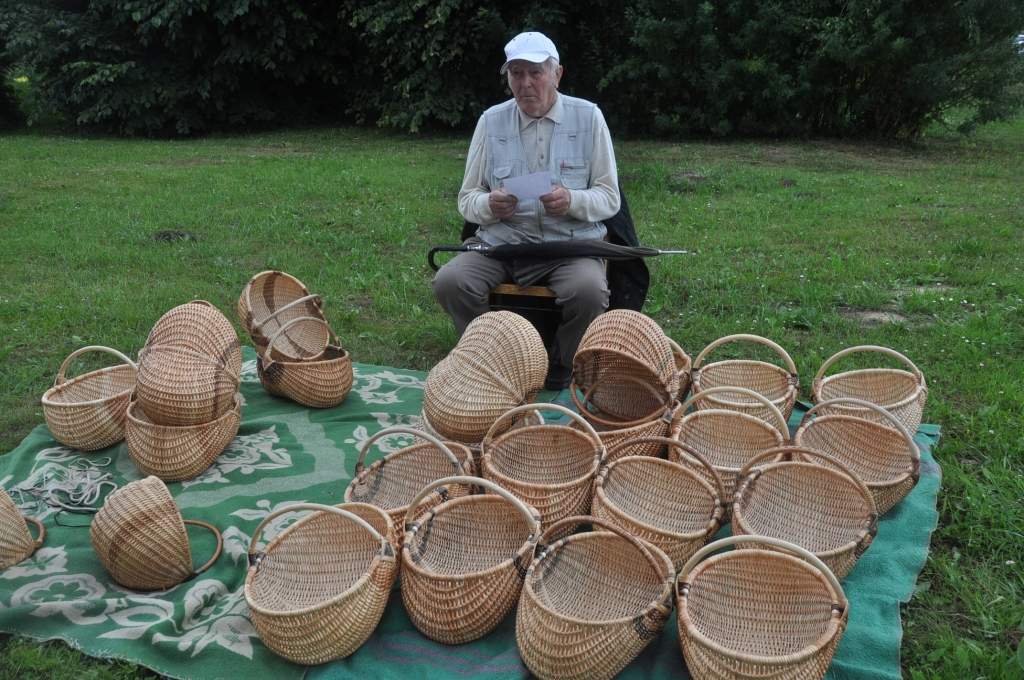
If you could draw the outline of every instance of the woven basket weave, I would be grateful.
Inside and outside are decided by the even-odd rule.
[[[684,351],[680,345],[670,338],[669,341],[671,347],[677,373],[677,378],[679,382],[679,387],[676,398],[680,402],[684,400],[690,388],[691,382],[692,360],[690,356]]]
[[[152,328],[146,342],[146,346],[163,346],[176,347],[207,356],[224,366],[229,373],[236,376],[240,375],[241,367],[241,346],[233,326],[223,313],[209,302],[202,300],[194,300],[188,303],[174,307],[163,315]]]
[[[171,495],[164,483],[156,476],[151,476],[125,485],[108,495],[103,505],[94,517],[90,527],[91,542],[101,562],[116,582],[129,589],[147,591],[167,589],[208,569],[220,555],[222,547],[221,533],[213,526],[197,520],[183,520]],[[206,528],[215,534],[218,546],[209,561],[197,569],[193,568],[186,523]]]
[[[791,680],[820,680],[826,672],[845,629],[848,617],[848,602],[837,579],[817,557],[800,547],[771,538],[750,536],[734,536],[711,543],[700,550],[680,569],[676,592],[678,634],[686,665],[693,677],[727,680],[748,680],[752,678],[775,678]],[[742,548],[703,559],[709,554],[735,543]],[[758,548],[748,549],[746,544],[756,544]]]
[[[569,393],[574,406],[590,423],[605,430],[619,430],[628,429],[649,423],[672,408],[674,397],[658,388],[653,374],[646,377],[641,372],[634,375],[617,375],[607,374],[604,381],[598,380],[584,390],[573,383]],[[594,400],[597,394],[603,394],[602,400]]]
[[[19,563],[33,554],[43,544],[46,534],[45,528],[39,520],[22,515],[6,491],[0,488],[0,571]],[[37,529],[37,538],[33,539],[29,531],[28,523],[33,524]]]
[[[516,638],[520,655],[530,671],[540,678],[557,678],[561,680],[598,680],[612,678],[625,667],[660,633],[670,613],[674,571],[668,557],[658,549],[647,545],[615,526],[595,517],[571,517],[553,525],[540,541],[544,545],[552,534],[564,533],[574,525],[586,522],[605,530],[573,534],[542,548],[527,572],[516,618]]]
[[[467,448],[452,442],[443,442],[438,438],[422,431],[402,426],[395,426],[378,431],[363,443],[354,471],[354,476],[345,491],[344,498],[345,502],[362,502],[372,504],[385,510],[391,518],[396,536],[404,536],[405,517],[413,500],[426,485],[440,478],[467,474],[472,456]],[[388,454],[368,467],[363,467],[366,456],[374,442],[393,435],[409,435],[426,441],[405,447]],[[472,492],[469,486],[453,485],[448,488],[441,489],[421,503],[415,514],[424,511],[448,498],[468,495]]]
[[[824,362],[813,380],[813,395],[816,402],[842,397],[858,398],[878,405],[900,420],[910,433],[915,433],[920,425],[928,391],[924,375],[910,359],[893,349],[867,345],[844,349]],[[899,360],[908,367],[910,371],[887,368],[875,368],[846,371],[826,377],[827,370],[835,363],[850,354],[863,352],[880,353]],[[879,416],[875,411],[850,404],[837,404],[820,413],[836,413],[856,416],[885,424],[889,420]]]
[[[874,498],[879,515],[884,515],[912,490],[920,477],[920,451],[912,436],[900,420],[877,405],[855,398],[837,398],[818,403],[806,412],[794,438],[796,444],[821,451],[843,463],[869,488]],[[852,415],[826,413],[811,419],[811,415],[825,411],[838,405],[869,410],[875,412],[875,419],[870,420]],[[889,420],[887,426],[876,421]]]
[[[676,401],[671,408],[666,408],[658,415],[645,422],[628,427],[612,427],[599,423],[591,423],[607,450],[605,465],[625,456],[643,456],[662,457],[665,451],[665,445],[655,439],[659,437],[665,437],[670,434],[672,424],[681,414],[681,405]],[[574,422],[570,425],[577,429],[582,429]]]
[[[393,547],[386,537],[360,516],[343,508],[309,503],[300,503],[281,508],[264,518],[254,532],[249,548],[249,565],[244,590],[250,617],[263,643],[275,653],[298,664],[314,665],[350,655],[358,649],[373,632],[381,618],[397,573],[397,563]],[[300,510],[316,511],[288,527],[278,535],[261,551],[257,551],[257,540],[268,522],[282,514]]]
[[[618,457],[616,449],[609,449],[608,459],[615,461],[603,467],[596,479],[593,502],[593,514],[612,523],[633,535],[661,549],[678,568],[723,525],[727,504],[724,487],[716,471],[701,455],[688,450],[687,457],[698,460],[705,474],[698,474],[684,464],[643,456]],[[678,441],[662,437],[646,437],[634,443],[652,441],[668,447],[683,447]],[[629,448],[632,442],[624,442],[620,448]]]
[[[565,517],[589,512],[592,494],[592,483],[605,454],[605,447],[592,427],[578,415],[560,405],[537,403],[510,409],[488,432],[482,443],[481,476],[500,485],[540,512],[544,530]],[[532,410],[556,412],[573,420],[583,429],[552,423],[519,427],[495,434],[503,428],[503,421]]]
[[[456,347],[429,372],[424,387],[423,409],[433,428],[445,438],[467,444],[478,444],[494,422],[510,408],[530,402],[543,385],[547,370],[547,354],[540,336],[531,324],[522,317],[511,312],[487,312],[471,322]]]
[[[791,357],[782,347],[770,340],[756,335],[739,334],[722,337],[710,344],[693,360],[692,377],[692,388],[694,396],[715,387],[743,387],[758,393],[767,398],[788,419],[794,405],[799,385],[797,369]],[[724,360],[704,365],[704,361],[713,350],[728,343],[748,342],[769,347],[781,358],[785,367],[758,360],[734,359]],[[752,414],[770,421],[773,415],[759,402],[746,397],[741,393],[721,392],[714,398],[702,403],[698,408],[725,408]]]
[[[125,438],[129,455],[138,468],[146,475],[154,475],[165,481],[180,481],[194,478],[209,468],[236,435],[240,426],[242,401],[240,395],[236,395],[235,407],[209,423],[187,426],[171,426],[154,424],[135,401],[128,408]]]
[[[533,558],[540,531],[539,513],[493,482],[473,477],[457,476],[436,480],[425,487],[409,507],[416,507],[440,486],[456,484],[481,486],[490,493],[464,496],[446,501],[415,518],[410,511],[406,516],[406,531],[402,552],[402,599],[410,619],[416,628],[428,638],[447,644],[462,644],[482,637],[496,628],[518,602],[525,573]]]
[[[147,345],[140,353],[136,390],[136,397],[142,409],[154,423],[177,426],[198,425],[217,419],[233,407],[240,382],[239,374],[232,372],[221,362],[186,348],[167,345]]]
[[[340,340],[328,326],[328,331],[336,344],[327,346],[318,359],[298,361],[274,359],[275,354],[273,350],[285,333],[295,324],[311,321],[326,326],[326,322],[309,318],[296,318],[283,325],[270,340],[267,353],[257,358],[258,375],[265,390],[271,394],[284,397],[311,408],[331,408],[343,402],[353,385],[353,372],[350,354],[340,346]]]
[[[837,578],[843,579],[870,545],[877,531],[877,512],[872,494],[848,467],[826,454],[807,448],[788,447],[767,451],[754,457],[742,469],[732,509],[733,534],[768,536],[796,544],[813,553],[827,565]],[[764,462],[780,455],[799,456],[799,460]]]
[[[45,419],[53,437],[66,446],[84,451],[100,450],[124,439],[126,409],[137,377],[137,366],[130,358],[115,349],[99,346],[87,346],[72,352],[60,366],[53,386],[44,393],[41,400]],[[118,357],[124,363],[88,372],[71,379],[66,378],[66,371],[72,360],[88,352],[104,352]]]
[[[789,431],[785,420],[777,408],[763,396],[746,388],[722,387],[708,389],[692,395],[680,410],[681,415],[672,426],[672,438],[704,456],[715,467],[725,487],[727,500],[731,503],[740,470],[755,454],[789,443]],[[700,402],[723,394],[741,395],[762,406],[772,417],[772,423],[749,413],[723,408],[703,409],[699,407]],[[669,451],[669,460],[678,461],[685,459],[686,454],[675,448]],[[691,404],[696,410],[686,413]]]
[[[320,297],[312,294],[302,282],[290,275],[280,271],[269,270],[258,273],[247,282],[237,302],[237,312],[239,320],[250,336],[259,356],[265,354],[271,337],[289,322],[301,318],[325,321]],[[286,360],[318,359],[327,348],[330,338],[325,326],[305,321],[291,326],[288,332],[282,336],[274,350],[274,358]]]

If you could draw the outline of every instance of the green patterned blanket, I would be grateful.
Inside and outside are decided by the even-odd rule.
[[[87,528],[61,525],[87,525],[88,516],[62,514],[20,492],[82,472],[87,461],[107,475],[120,485],[141,477],[122,444],[102,452],[84,455],[55,443],[45,426],[38,427],[12,452],[0,458],[0,482],[30,514],[43,520],[49,532],[45,545],[31,558],[0,573],[0,631],[44,640],[61,639],[91,656],[126,659],[176,678],[266,677],[285,678],[448,678],[454,676],[518,679],[527,675],[516,651],[513,616],[485,639],[453,648],[426,640],[411,625],[396,591],[375,634],[353,657],[310,669],[289,663],[266,650],[248,619],[242,591],[250,533],[272,510],[297,502],[338,503],[350,478],[360,444],[379,429],[398,424],[419,424],[424,373],[357,364],[354,388],[342,406],[318,412],[265,394],[257,380],[253,351],[247,347],[243,369],[243,421],[237,437],[211,468],[194,480],[168,485],[185,517],[212,522],[224,532],[224,553],[212,569],[170,590],[157,593],[132,592],[113,583],[93,553]],[[900,678],[900,603],[908,600],[927,554],[930,535],[935,526],[940,471],[931,453],[939,434],[936,426],[923,426],[916,437],[923,450],[922,479],[910,496],[881,521],[877,539],[844,584],[851,605],[849,627],[830,669],[830,678]],[[623,677],[687,677],[676,637],[674,616],[661,636],[624,672]],[[195,563],[202,563],[213,550],[214,540],[206,531],[189,529]],[[263,542],[280,532],[295,515],[283,515],[268,526]],[[410,438],[397,436],[380,441],[385,453],[409,444]]]

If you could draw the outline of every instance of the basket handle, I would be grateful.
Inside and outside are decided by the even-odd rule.
[[[156,344],[158,345],[146,345],[140,352],[139,357],[141,362],[144,355],[152,351],[170,350],[188,355],[210,364],[224,373],[234,382],[237,387],[240,383],[240,377],[228,370],[224,362],[215,359],[205,354],[188,349],[188,348],[170,345]]]
[[[816,374],[812,385],[816,386],[821,381],[829,367],[840,359],[857,352],[875,352],[884,354],[900,361],[910,369],[920,386],[925,386],[925,379],[923,374],[920,370],[908,357],[897,351],[886,347],[874,345],[861,345],[844,349],[835,354],[824,362]]]
[[[878,405],[868,401],[851,397],[838,397],[816,403],[804,413],[799,427],[803,428],[808,421],[810,415],[824,407],[840,403],[845,403],[872,410],[881,415],[903,436],[912,452],[915,461],[919,464],[920,454],[917,444],[913,441],[913,437],[904,424],[889,411]]]
[[[770,339],[751,334],[735,334],[722,337],[711,343],[700,352],[692,364],[692,371],[698,372],[705,358],[712,350],[725,344],[733,342],[746,341],[767,346],[777,353],[784,363],[791,376],[795,377],[798,375],[797,368],[789,354],[779,345]]]
[[[291,512],[302,510],[311,510],[321,512],[329,512],[343,517],[355,523],[365,530],[376,540],[381,544],[381,555],[385,557],[393,556],[394,552],[386,538],[364,519],[353,513],[338,507],[313,503],[297,503],[274,511],[265,517],[256,528],[250,541],[248,552],[248,562],[250,566],[258,568],[259,564],[265,553],[257,553],[255,549],[257,541],[264,527],[275,517]]]
[[[405,516],[404,525],[408,531],[413,522],[413,514],[426,497],[437,488],[450,484],[457,484],[476,485],[493,492],[512,504],[527,520],[528,524],[532,527],[531,534],[536,537],[540,535],[540,525],[541,519],[539,513],[507,490],[491,481],[483,478],[465,475],[456,475],[435,480],[426,485],[411,502]]]
[[[223,539],[220,531],[214,525],[198,520],[183,519],[183,523],[201,527],[206,529],[212,532],[216,539],[216,547],[213,556],[207,562],[197,569],[193,571],[193,576],[201,574],[212,566],[221,554],[223,546]]]
[[[600,527],[628,541],[641,553],[657,574],[664,574],[668,579],[673,576],[670,572],[671,568],[659,563],[653,554],[643,542],[628,532],[608,521],[594,516],[586,515],[579,515],[565,518],[554,523],[542,534],[540,541],[545,547],[537,559],[541,560],[551,547],[546,544],[546,537],[568,526],[573,526],[585,523]]]
[[[678,343],[670,338],[666,336],[672,351],[673,355],[683,358],[685,361],[685,363],[692,366],[692,361],[690,358]]]
[[[602,418],[588,409],[586,405],[589,401],[591,395],[601,381],[597,381],[585,392],[581,401],[578,395],[578,387],[573,381],[570,391],[570,396],[573,404],[579,413],[591,413],[595,420],[609,426],[623,428],[645,423],[652,419],[654,412],[636,420],[619,423]],[[670,412],[674,395],[670,394],[664,395],[660,394],[648,382],[626,375],[622,380],[636,384],[646,389],[660,401],[663,396],[667,396],[665,402],[659,405],[656,411],[664,408]]]
[[[266,351],[264,354],[265,368],[273,364],[272,351],[275,343],[280,336],[291,326],[299,322],[306,321],[314,321],[324,325],[327,329],[331,338],[333,338],[339,348],[341,345],[341,341],[331,327],[325,320],[314,317],[307,317],[298,317],[287,322],[280,327],[269,340]]]
[[[768,458],[784,454],[792,454],[809,457],[815,457],[826,463],[828,467],[837,468],[839,472],[850,478],[871,509],[872,518],[877,514],[874,498],[867,486],[847,465],[835,458],[823,452],[812,448],[799,446],[782,446],[769,449],[757,454],[751,458],[747,462],[740,470],[738,477],[741,481],[748,476],[756,464]],[[791,462],[801,462],[795,460]]]
[[[106,346],[91,345],[80,348],[69,354],[60,367],[54,381],[54,387],[66,382],[65,373],[72,360],[85,353],[94,351],[107,353],[117,357],[137,370],[137,364],[124,354],[117,350]]]
[[[611,448],[608,453],[608,457],[612,458],[615,452],[628,446],[643,443],[659,443],[678,448],[698,461],[709,473],[718,492],[720,501],[724,506],[728,501],[725,488],[720,475],[704,456],[692,448],[677,440],[660,436],[647,436],[623,440]]]
[[[790,435],[788,425],[782,413],[778,407],[761,394],[747,388],[730,386],[720,386],[703,390],[693,395],[683,403],[681,413],[685,414],[689,407],[704,398],[715,394],[738,393],[753,398],[767,408],[775,420],[775,426],[783,435],[784,439],[789,440]]]
[[[421,438],[432,444],[446,456],[452,464],[456,474],[460,474],[464,471],[462,464],[451,450],[437,437],[429,433],[404,426],[393,426],[379,431],[366,440],[361,450],[354,470],[356,479],[360,476],[365,468],[364,463],[366,455],[371,445],[376,441],[386,436],[394,434],[406,434]]]
[[[315,306],[320,309],[321,296],[317,294],[310,294],[298,298],[280,307],[269,314],[261,321],[257,323],[253,323],[254,330],[258,330],[269,321],[285,311],[292,308],[310,301],[314,301]]]
[[[46,530],[41,521],[33,517],[23,516],[23,518],[26,522],[26,525],[30,523],[36,526],[37,530],[37,538],[34,539],[34,545],[33,552],[42,546],[45,540],[46,534]]]
[[[481,443],[481,452],[486,454],[486,449],[490,446],[497,427],[506,419],[523,412],[532,411],[553,411],[568,416],[582,427],[583,431],[594,441],[597,452],[596,456],[599,463],[605,458],[605,446],[597,433],[591,425],[578,414],[560,405],[552,403],[534,403],[517,406],[511,409],[497,419],[488,430]]]
[[[846,610],[848,606],[848,601],[840,583],[829,567],[812,553],[796,544],[770,537],[757,535],[734,535],[713,542],[704,546],[693,555],[679,571],[679,576],[677,582],[681,590],[681,595],[685,597],[689,584],[685,581],[695,566],[707,555],[730,545],[746,543],[755,543],[769,546],[782,552],[786,552],[810,563],[821,571],[835,592],[840,602],[836,604],[841,612]]]

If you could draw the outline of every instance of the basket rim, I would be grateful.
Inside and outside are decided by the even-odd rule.
[[[656,574],[661,581],[661,593],[645,605],[642,611],[629,616],[597,621],[583,619],[556,611],[545,604],[534,591],[531,585],[531,578],[537,566],[553,552],[550,547],[533,560],[523,580],[522,592],[529,595],[533,602],[547,614],[563,621],[577,625],[597,628],[607,626],[629,624],[637,618],[646,616],[659,607],[664,607],[664,602],[671,600],[675,579],[675,569],[671,560],[660,547],[645,542],[645,547],[666,565],[666,575],[664,579],[660,574]],[[625,540],[612,531],[602,530],[573,534],[559,540],[560,547],[577,540],[595,540],[599,538],[614,537],[620,540]],[[650,568],[646,560],[642,563]]]
[[[738,359],[730,359],[711,363],[691,371],[691,389],[694,394],[713,388],[703,387],[702,378],[710,369],[713,376],[716,368],[720,368],[725,364],[735,364],[756,365],[760,368],[768,369],[784,378],[787,384],[787,388],[784,396],[772,398],[762,394],[767,400],[777,404],[786,402],[798,393],[797,385],[793,381],[798,379],[798,374],[790,373],[780,366],[758,360]],[[719,397],[712,399],[723,403],[733,404],[743,407],[753,407],[751,403],[735,402]],[[723,384],[717,387],[731,387]],[[733,387],[742,387],[737,384]]]
[[[699,630],[689,615],[688,599],[679,590],[684,574],[680,573],[675,580],[675,594],[678,626],[685,629],[685,634],[693,640],[719,654],[748,663],[773,666],[780,666],[794,664],[807,660],[825,648],[837,634],[841,632],[848,617],[849,607],[844,607],[840,613],[832,606],[831,615],[825,629],[815,640],[796,651],[785,655],[771,656],[741,652],[725,647]],[[812,565],[795,556],[771,550],[751,548],[746,548],[739,550],[733,550],[711,556],[696,565],[690,573],[687,583],[692,587],[695,580],[694,575],[698,576],[708,568],[725,559],[738,559],[745,552],[757,551],[761,555],[788,560],[793,564],[810,572],[821,582],[831,596],[834,606],[839,599],[828,579]]]
[[[904,369],[880,367],[879,368],[855,369],[815,379],[812,384],[812,396],[815,402],[823,401],[821,394],[821,390],[825,385],[838,379],[848,378],[853,374],[884,373],[900,374],[900,377],[909,377],[913,383],[915,388],[906,397],[891,403],[878,405],[889,411],[907,406],[927,395],[928,389],[924,383],[917,380],[913,373]],[[844,405],[835,405],[831,408],[858,413],[871,411],[869,408],[850,404]]]
[[[130,399],[126,412],[126,418],[137,426],[146,429],[158,429],[178,432],[193,431],[199,431],[213,428],[234,415],[240,419],[243,403],[241,393],[237,391],[234,396],[234,405],[217,418],[207,422],[190,425],[165,425],[157,423],[142,421],[132,413],[133,408],[139,404],[138,400],[134,398]]]
[[[614,436],[615,435],[632,434],[632,431],[637,431],[652,425],[657,421],[665,421],[671,430],[671,424],[676,418],[681,405],[679,400],[675,399],[670,407],[668,406],[663,407],[662,413],[651,418],[649,420],[625,427],[598,430],[596,426],[594,428],[597,432],[599,436],[606,435]],[[598,423],[602,427],[607,427],[599,422]],[[569,425],[575,428],[575,423]],[[584,415],[585,420],[588,415]]]
[[[479,460],[482,473],[486,471],[504,482],[510,482],[519,487],[542,490],[559,490],[571,488],[596,475],[601,466],[600,449],[592,456],[593,462],[590,472],[586,474],[569,481],[553,483],[542,483],[521,481],[493,468],[491,449],[495,446],[492,442],[486,449],[482,450]],[[505,431],[498,436],[498,442],[503,443],[509,434],[520,433],[541,428],[561,428],[583,437],[590,439],[589,435],[568,425],[564,425],[557,423],[546,423],[538,425],[526,425]]]
[[[776,445],[770,448],[780,447],[793,439],[788,434],[784,435],[778,428],[757,416],[745,412],[719,408],[709,408],[691,411],[690,413],[682,414],[672,426],[670,432],[670,437],[679,440],[682,444],[690,445],[688,441],[683,441],[680,437],[684,425],[700,417],[717,416],[726,416],[732,418],[738,417],[746,423],[759,428],[764,428],[779,437],[781,441]],[[721,469],[734,469],[738,470],[741,468],[726,468]],[[715,465],[716,469],[723,466]]]
[[[54,385],[45,391],[41,398],[41,404],[46,407],[68,408],[99,405],[121,397],[134,391],[134,386],[108,396],[90,400],[73,402],[52,401],[52,395],[57,394],[65,388],[75,385],[86,380],[90,380],[102,374],[122,370],[126,368],[137,374],[137,368],[127,364],[119,364],[114,366],[103,367],[77,376],[58,385]]]

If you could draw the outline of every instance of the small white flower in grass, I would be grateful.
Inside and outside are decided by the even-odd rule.
[[[1007,560],[1005,563],[1005,565],[1010,566],[1014,565],[1017,563],[1013,560]]]

